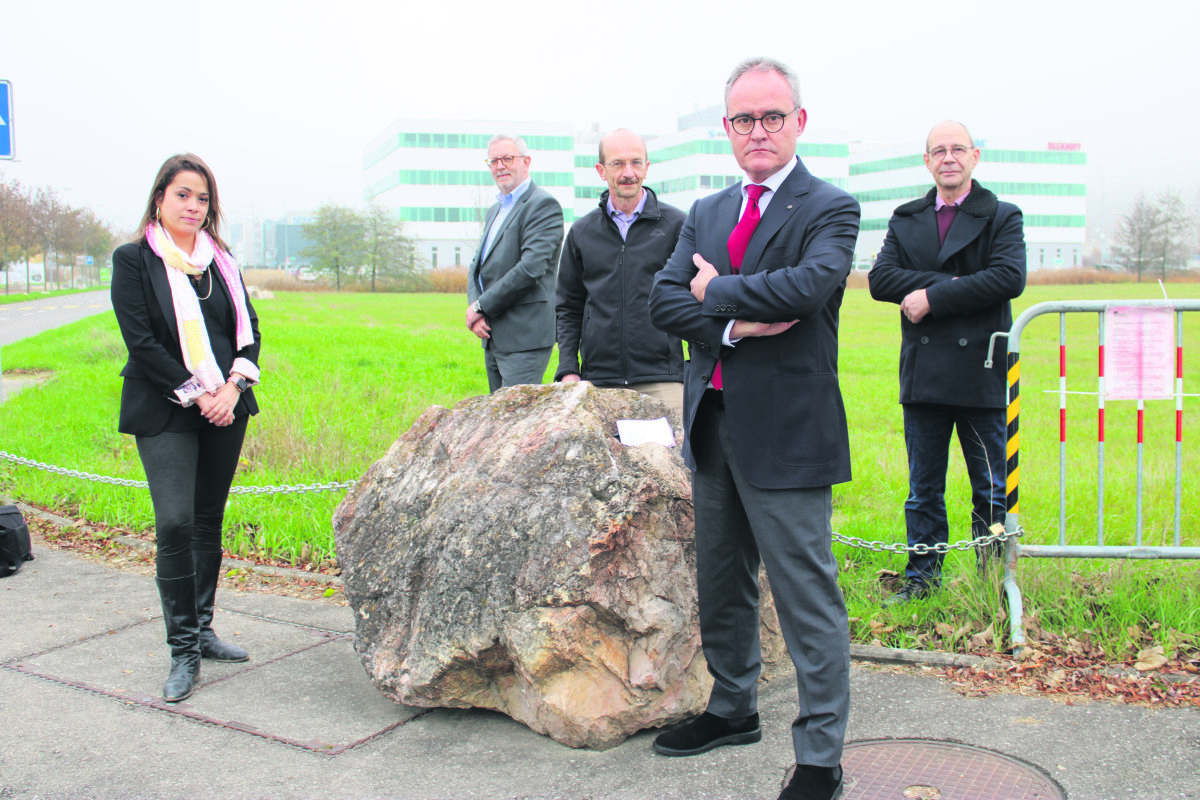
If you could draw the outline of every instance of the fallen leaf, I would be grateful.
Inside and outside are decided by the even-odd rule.
[[[1134,665],[1135,669],[1142,671],[1156,670],[1163,666],[1167,661],[1165,655],[1162,645],[1144,650],[1138,653],[1137,659]]]

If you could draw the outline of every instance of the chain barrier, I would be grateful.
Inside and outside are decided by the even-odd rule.
[[[940,543],[933,545],[919,543],[911,546],[903,543],[889,543],[865,540],[859,537],[847,536],[834,532],[833,539],[843,544],[866,549],[876,552],[913,553],[920,555],[932,553],[946,554],[952,550],[967,551],[973,549],[980,549],[995,543],[1004,543],[1007,539],[1021,536],[1024,531],[1019,528],[1013,531],[998,530],[978,538],[950,543]]]
[[[1011,532],[1000,530],[979,538],[951,543],[939,543],[933,546],[922,543],[911,545],[866,540],[859,537],[847,536],[834,532],[833,539],[848,546],[868,549],[875,552],[913,553],[924,555],[933,552],[944,555],[952,550],[966,551],[983,547],[1022,535],[1023,530],[1019,528]],[[0,450],[0,458],[22,465],[66,476],[96,482],[139,488],[147,488],[147,482],[99,475],[64,468],[13,455]],[[355,480],[325,483],[271,486],[234,486],[229,493],[254,495],[332,491],[347,489],[355,485]]]
[[[89,481],[138,488],[148,488],[148,483],[143,481],[99,475],[65,468],[36,461],[0,451],[0,458],[22,465],[57,474]],[[356,484],[355,480],[336,482],[272,486],[235,486],[230,489],[230,494],[248,494],[253,495],[332,491],[350,488]]]

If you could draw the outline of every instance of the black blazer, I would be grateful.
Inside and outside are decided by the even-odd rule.
[[[653,325],[690,342],[690,359],[685,374],[685,461],[695,470],[690,441],[697,409],[719,356],[722,361],[726,423],[732,429],[735,459],[750,484],[763,489],[815,488],[851,480],[847,419],[838,381],[838,330],[840,306],[858,232],[860,204],[842,190],[816,178],[799,161],[770,202],[747,247],[740,274],[732,275],[726,243],[741,214],[741,183],[693,203],[673,255],[657,276],[649,301]],[[743,339],[730,349],[721,344],[726,324],[736,319],[760,322],[800,321],[777,336]],[[689,283],[697,271],[691,257],[698,251],[720,274],[708,284],[703,305],[692,296]]]
[[[939,245],[935,211],[936,187],[923,198],[899,206],[891,219],[883,245],[867,279],[874,299],[899,304],[912,290],[926,289],[930,312],[915,325],[901,314],[900,403],[933,403],[982,408],[1006,408],[1007,400],[1006,342],[999,341],[993,369],[985,368],[991,334],[1010,330],[1012,323],[1010,300],[1022,294],[1026,279],[1026,255],[1022,213],[1014,204],[1003,202],[973,179],[971,188],[949,230],[944,243]]]
[[[143,240],[122,245],[114,252],[111,291],[112,305],[130,357],[120,373],[124,379],[118,428],[121,433],[151,437],[162,432],[177,404],[174,391],[192,376],[185,367],[165,264]],[[244,295],[253,331],[253,343],[236,351],[236,333],[233,320],[227,331],[209,331],[209,338],[226,334],[236,357],[243,357],[257,365],[261,340],[256,315],[248,297]],[[236,417],[259,413],[252,388],[242,394],[234,411]],[[215,281],[214,290],[224,292],[232,308],[231,291],[213,264],[210,271]],[[218,366],[226,376],[233,364],[218,361]]]

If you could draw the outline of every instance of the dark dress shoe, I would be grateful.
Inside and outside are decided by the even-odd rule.
[[[925,598],[932,594],[932,590],[928,585],[915,581],[911,581],[895,593],[884,600],[882,604],[883,609],[909,602],[913,600]]]
[[[842,795],[843,785],[843,771],[841,766],[831,767],[822,767],[797,764],[790,781],[779,796],[777,800],[836,800]]]
[[[668,756],[690,756],[700,754],[725,745],[743,745],[760,741],[762,736],[758,713],[741,720],[730,720],[706,712],[688,723],[656,737],[653,747],[657,753]]]

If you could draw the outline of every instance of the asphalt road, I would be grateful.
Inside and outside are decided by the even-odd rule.
[[[111,310],[110,297],[108,287],[87,292],[0,305],[0,348],[20,340],[71,322]]]

